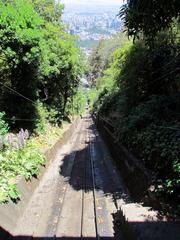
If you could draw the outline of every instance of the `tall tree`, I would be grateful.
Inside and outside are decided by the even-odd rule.
[[[51,0],[32,0],[33,4],[35,8],[35,9],[44,20],[48,22],[59,23],[60,23],[61,19],[62,11],[64,9],[64,5],[58,2],[59,1]]]
[[[1,108],[6,111],[7,116],[10,118],[14,116],[21,119],[34,118],[36,115],[36,109],[33,103],[37,97],[37,80],[36,75],[39,62],[40,51],[39,50],[39,43],[42,35],[41,32],[41,26],[44,22],[34,9],[30,1],[17,0],[15,1],[0,1],[0,58],[7,65],[6,70],[6,75],[3,75],[4,72],[3,65],[0,66],[1,78],[1,88],[3,88],[1,99]],[[19,96],[16,91],[26,97],[26,99]]]
[[[165,0],[129,0],[126,2],[128,3],[123,5],[120,12],[120,16],[124,18],[125,22],[125,26],[127,27],[128,31],[128,35],[131,36],[137,37],[140,35],[139,34],[143,33],[149,43],[153,41],[158,32],[162,30],[167,29],[171,24],[173,20],[177,18],[179,22],[180,12],[180,1],[178,0],[171,0],[173,1]]]
[[[104,43],[102,39],[97,46],[97,47],[94,48],[91,56],[90,57],[89,61],[90,67],[90,72],[89,76],[91,84],[94,85],[95,85],[96,81],[102,74],[103,68],[102,70],[103,62],[102,56],[100,52],[102,48]]]

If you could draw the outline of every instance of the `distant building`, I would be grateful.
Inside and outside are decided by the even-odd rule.
[[[72,29],[70,29],[70,34],[73,35],[75,34],[75,31]]]
[[[85,14],[71,13],[67,13],[63,15],[63,21],[67,24],[68,32],[72,35],[78,35],[81,42],[84,41],[98,41],[101,39],[109,39],[119,31],[122,25],[122,23],[116,16],[114,12],[101,12],[103,13],[99,13],[95,14],[96,13],[89,14],[83,13]],[[88,55],[89,54],[89,50],[86,54]],[[89,49],[87,47],[86,50],[88,50]]]

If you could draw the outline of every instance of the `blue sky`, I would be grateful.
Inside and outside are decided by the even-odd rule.
[[[123,0],[60,0],[60,2],[67,4],[80,4],[85,5],[83,4],[99,5],[119,5],[119,6],[123,4]]]

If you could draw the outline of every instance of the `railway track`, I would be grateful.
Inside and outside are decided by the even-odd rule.
[[[131,214],[135,212],[135,216],[138,221],[140,217],[152,219],[154,212],[149,213],[149,209],[133,203],[129,198],[129,194],[111,157],[105,143],[100,136],[90,116],[86,115],[79,123],[77,129],[72,136],[69,142],[60,149],[56,157],[52,163],[48,168],[29,202],[27,207],[21,218],[18,222],[16,231],[10,238],[6,232],[7,239],[28,240],[32,239],[41,240],[81,240],[79,239],[93,240],[97,239],[104,240],[111,240],[136,239],[137,233],[142,234],[143,239],[153,239],[157,232],[157,227],[153,221],[148,222],[148,231],[146,225],[133,224],[134,218]],[[179,234],[178,225],[164,224],[159,226],[159,232],[156,238],[160,239],[158,236],[162,236],[166,239],[170,239],[169,236],[175,232],[175,240]],[[126,220],[128,215],[132,221]],[[168,228],[170,233],[166,234]]]
[[[81,133],[79,137],[80,141],[75,143],[77,145],[81,144],[84,151],[81,157],[85,158],[84,159],[84,166],[82,178],[81,180],[79,176],[79,183],[78,187],[82,189],[81,197],[80,201],[81,205],[78,210],[81,214],[81,219],[79,219],[80,225],[80,234],[76,233],[77,237],[82,239],[86,238],[91,237],[98,240],[101,238],[99,234],[99,223],[100,216],[98,216],[97,203],[98,202],[96,194],[96,184],[94,166],[94,162],[92,150],[92,140],[94,133],[94,131],[89,130],[87,126],[87,122],[82,124]],[[59,239],[61,232],[61,228],[59,227],[62,216],[61,217],[63,206],[65,203],[66,195],[68,191],[69,185],[65,185],[63,192],[61,191],[62,186],[61,184],[59,195],[63,199],[59,202],[57,201],[53,209],[54,211],[52,222],[47,232],[47,238],[43,239],[49,239],[49,237],[54,236],[53,240],[54,239]],[[86,199],[86,192],[91,184],[93,200],[91,196],[91,198],[93,205],[93,209],[91,209],[91,215],[93,211],[93,218],[91,218],[91,226],[93,230],[91,234],[89,234],[93,236],[88,236],[86,227],[90,227],[84,222],[86,221],[85,212],[88,207]],[[73,164],[70,171],[70,178],[73,178],[73,170],[74,172],[76,167],[79,159],[79,153],[77,150],[72,156]],[[88,175],[92,178],[87,180],[87,176]],[[89,158],[85,157],[89,155]],[[94,225],[94,230],[92,226],[92,225]],[[89,169],[88,165],[91,167]],[[67,232],[67,237],[69,234]],[[88,173],[89,170],[91,171]]]
[[[21,221],[22,226],[16,232],[17,239],[65,239],[114,239],[114,230],[112,213],[116,212],[118,199],[119,198],[117,185],[118,183],[113,181],[111,174],[114,168],[109,165],[105,152],[96,129],[90,116],[86,115],[81,121],[74,137],[73,138],[67,151],[61,152],[56,160],[55,160],[44,181],[40,186],[38,192],[33,196],[28,208]],[[123,239],[120,235],[117,239]],[[54,179],[52,182],[52,173]],[[46,184],[49,180],[49,185]],[[24,235],[24,238],[19,237]],[[36,201],[36,208],[34,205]],[[37,199],[41,196],[40,200]]]

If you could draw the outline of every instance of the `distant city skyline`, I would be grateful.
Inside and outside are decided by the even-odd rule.
[[[92,5],[117,5],[121,6],[125,1],[123,0],[61,0],[59,1],[65,4],[81,5],[87,5],[85,4]]]
[[[61,0],[57,1],[65,4],[65,8],[63,12],[62,18],[63,22],[69,27],[67,29],[70,34],[78,36],[78,40],[77,44],[84,50],[87,55],[91,52],[93,47],[97,45],[100,40],[105,39],[107,40],[110,39],[119,32],[123,25],[123,21],[117,16],[122,4],[126,2],[122,0]]]

